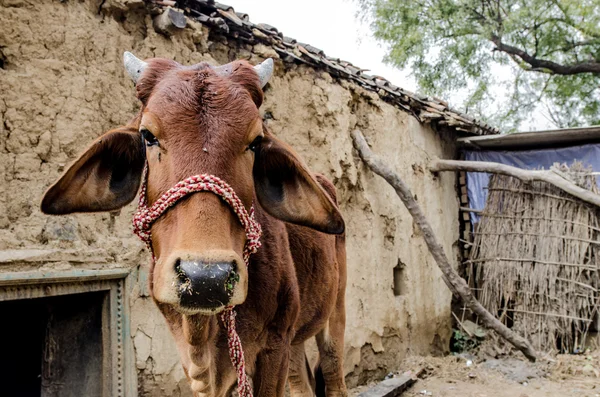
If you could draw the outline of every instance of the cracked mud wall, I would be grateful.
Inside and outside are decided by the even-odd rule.
[[[122,52],[131,49],[138,57],[162,56],[187,64],[203,61],[218,65],[242,57],[254,63],[277,53],[263,45],[250,46],[227,40],[195,22],[169,38],[156,33],[142,0],[98,1],[52,1],[0,0],[0,252],[27,255],[38,248],[47,253],[29,260],[6,260],[0,264],[0,271],[126,267],[133,268],[134,287],[131,296],[131,332],[138,375],[138,389],[141,396],[182,396],[190,394],[168,328],[149,297],[145,267],[149,257],[129,227],[134,205],[112,213],[50,217],[42,215],[37,207],[44,191],[96,136],[129,120],[138,109],[133,87],[122,66]],[[427,161],[433,157],[454,158],[453,136],[420,124],[414,117],[381,100],[378,95],[309,67],[276,61],[276,72],[267,89],[262,112],[270,129],[297,150],[315,172],[321,172],[334,180],[347,224],[348,283],[347,300],[346,368],[349,386],[386,374],[404,355],[446,352],[450,335],[450,294],[410,217],[390,186],[366,169],[353,150],[349,131],[359,127],[377,152],[409,183],[451,258],[457,257],[455,243],[458,238],[458,205],[453,174],[445,173],[435,178],[425,170]],[[394,296],[394,271],[398,277],[399,292]]]

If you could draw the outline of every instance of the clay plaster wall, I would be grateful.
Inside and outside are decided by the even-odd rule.
[[[170,38],[155,33],[142,1],[54,1],[0,0],[0,249],[6,259],[16,252],[24,258],[31,249],[46,249],[49,254],[26,260],[5,260],[0,265],[0,273],[15,270],[132,267],[131,330],[141,396],[177,396],[189,394],[168,329],[148,295],[145,267],[148,257],[141,244],[131,233],[130,221],[133,205],[113,213],[50,217],[42,215],[37,207],[42,194],[79,152],[102,132],[129,121],[137,109],[133,86],[122,67],[122,52],[129,49],[142,58],[156,56],[171,58],[185,64],[203,61],[218,65],[240,57],[256,63],[266,56],[278,58],[272,48],[228,42],[195,22]],[[455,244],[459,231],[454,177],[448,173],[435,178],[424,170],[427,160],[434,156],[452,158],[456,152],[451,137],[420,124],[415,118],[349,82],[336,80],[321,71],[276,60],[276,69],[261,110],[271,130],[294,147],[315,171],[326,174],[335,182],[347,224],[348,264],[346,364],[349,386],[394,370],[398,358],[408,354],[424,354],[446,351],[450,334],[450,294],[410,217],[387,183],[366,170],[351,147],[350,130],[360,128],[375,150],[393,166],[412,187],[451,259],[456,257]],[[402,266],[402,296],[393,296],[393,268]]]

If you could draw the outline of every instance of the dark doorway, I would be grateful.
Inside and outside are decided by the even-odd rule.
[[[2,326],[0,326],[0,383],[3,389],[0,395],[8,397],[101,397],[103,393],[103,341],[102,328],[103,306],[108,294],[104,292],[94,292],[53,297],[0,302],[0,313],[2,317]]]

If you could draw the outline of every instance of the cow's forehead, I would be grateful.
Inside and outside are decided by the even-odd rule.
[[[188,106],[200,104],[203,100],[206,104],[225,99],[222,97],[228,97],[233,96],[238,100],[243,100],[239,94],[240,88],[229,76],[218,73],[209,67],[198,69],[190,67],[179,67],[168,71],[156,82],[152,91],[151,98],[163,98],[179,106]]]
[[[172,79],[165,75],[164,81],[160,82],[144,107],[143,114],[149,116],[151,120],[156,120],[155,124],[160,126],[159,134],[173,138],[177,136],[185,140],[211,138],[212,143],[217,143],[216,139],[225,139],[243,143],[248,136],[255,135],[255,131],[262,129],[262,119],[258,110],[249,94],[242,88],[231,84],[225,85],[220,84],[216,87],[210,83],[196,82],[178,78]],[[194,133],[193,136],[184,132]]]
[[[193,99],[197,99],[205,89],[212,85],[219,85],[218,89],[221,90],[228,88],[228,84],[208,69],[196,70],[185,68],[176,68],[165,73],[155,84],[150,99],[155,98],[163,97],[178,105],[187,104],[187,102]],[[219,78],[219,82],[214,80]],[[216,90],[217,86],[212,89]]]
[[[221,108],[225,107],[224,101],[234,102],[241,107],[248,97],[243,91],[247,92],[257,108],[262,104],[263,95],[258,74],[252,65],[245,61],[234,61],[228,64],[219,66],[212,66],[206,63],[184,66],[174,61],[161,58],[154,58],[147,62],[146,67],[137,84],[137,96],[145,106],[150,102],[150,97],[153,97],[154,102],[163,102],[160,106],[166,106],[172,102],[183,109],[194,109],[201,102],[209,103],[217,102]]]
[[[187,142],[194,139],[210,139],[214,143],[221,139],[227,139],[242,143],[257,130],[254,126],[258,121],[262,129],[262,122],[255,98],[252,95],[252,90],[260,89],[256,75],[251,65],[238,61],[215,68],[205,63],[188,66],[182,66],[174,62],[169,64],[159,61],[150,63],[150,69],[145,72],[142,83],[151,92],[144,104],[144,113],[151,113],[159,122],[161,129],[155,132],[164,137],[182,137],[176,141]]]

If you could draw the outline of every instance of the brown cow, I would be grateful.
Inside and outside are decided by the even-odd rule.
[[[216,68],[204,63],[186,67],[167,59],[140,60],[126,52],[126,66],[136,85],[141,111],[129,125],[106,132],[87,149],[46,193],[41,206],[43,213],[52,214],[116,210],[132,201],[139,188],[143,167],[147,164],[147,200],[150,205],[176,183],[192,175],[211,174],[227,182],[236,192],[247,210],[254,204],[256,218],[263,228],[262,247],[251,257],[247,270],[241,257],[247,236],[233,210],[212,192],[197,192],[182,199],[151,226],[152,248],[156,261],[150,272],[150,286],[154,300],[165,317],[175,339],[186,375],[196,396],[227,396],[235,389],[236,375],[227,351],[227,336],[217,314],[228,305],[236,305],[237,327],[245,353],[246,373],[252,378],[255,396],[283,396],[286,378],[294,395],[346,395],[343,368],[346,269],[344,223],[337,207],[334,186],[322,176],[312,174],[296,153],[268,131],[263,124],[258,110],[263,100],[263,88],[272,72],[272,61],[268,60],[255,67],[244,61],[238,61]],[[315,335],[320,355],[319,374],[322,382],[316,382],[305,355],[304,342]],[[191,294],[183,294],[181,272],[186,276]],[[223,294],[225,283],[234,283],[233,293]]]

